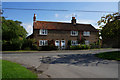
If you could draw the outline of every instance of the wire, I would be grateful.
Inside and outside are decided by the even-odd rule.
[[[2,8],[2,9],[15,10],[34,10],[47,11],[71,11],[73,10],[65,10],[52,9],[33,9],[21,8]],[[114,13],[116,12],[108,11],[93,11],[81,10],[74,10],[73,11],[80,12],[90,12],[103,13]]]

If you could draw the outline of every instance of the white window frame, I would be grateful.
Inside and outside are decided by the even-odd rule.
[[[90,36],[90,31],[84,31],[83,34],[83,36]]]
[[[39,46],[47,46],[48,44],[48,40],[39,40]],[[41,42],[42,42],[42,43],[41,44]]]
[[[39,32],[40,35],[47,35],[48,34],[48,30],[46,29],[40,29]]]
[[[72,40],[71,43],[71,45],[78,45],[78,41],[76,40]],[[73,44],[74,43],[76,44]]]
[[[71,31],[71,36],[78,36],[78,31]],[[74,34],[73,35],[73,33],[74,33]]]
[[[85,40],[85,44],[88,45],[90,44],[90,41],[89,40]]]

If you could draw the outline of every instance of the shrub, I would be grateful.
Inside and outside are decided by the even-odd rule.
[[[31,48],[29,47],[25,47],[24,50],[31,50]]]
[[[35,44],[32,45],[32,50],[39,50],[39,47]]]
[[[42,46],[38,49],[40,50],[47,51],[53,50],[57,50],[58,48],[58,47],[53,45],[50,45],[46,46]]]
[[[92,43],[91,45],[90,43],[90,47],[91,49],[98,48],[99,48],[99,45],[96,45],[96,43]]]
[[[25,50],[27,49],[25,48],[29,48],[29,50],[38,50],[40,48],[36,45],[38,44],[34,44],[36,43],[36,40],[32,39],[25,39],[23,40],[22,49]]]
[[[83,44],[81,45],[74,45],[70,46],[70,49],[73,50],[78,50],[85,49],[89,49],[91,47],[88,45]]]
[[[22,46],[22,40],[17,39],[13,39],[9,41],[7,41],[3,40],[2,45],[2,50],[20,50]]]

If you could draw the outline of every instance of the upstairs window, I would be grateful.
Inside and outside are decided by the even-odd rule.
[[[46,29],[40,29],[39,34],[42,35],[47,35],[48,34],[48,30]]]
[[[71,31],[71,36],[78,36],[78,31]]]
[[[83,34],[83,36],[90,36],[90,31],[84,31]]]
[[[39,46],[47,46],[48,45],[48,41],[46,40],[39,40]]]
[[[78,44],[77,40],[72,40],[71,43],[71,45],[77,45]]]

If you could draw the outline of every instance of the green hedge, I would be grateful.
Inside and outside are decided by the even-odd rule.
[[[49,45],[47,46],[43,46],[39,47],[39,50],[44,51],[57,50],[58,48],[58,47],[53,45]]]
[[[86,49],[90,49],[90,46],[88,45],[83,44],[81,45],[74,45],[70,46],[70,50],[77,50]]]

